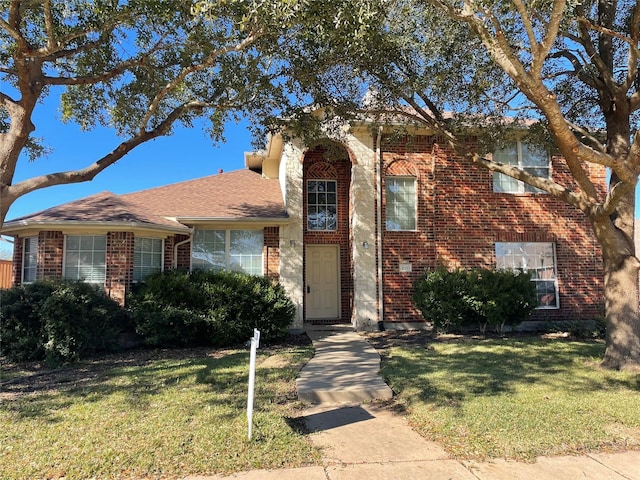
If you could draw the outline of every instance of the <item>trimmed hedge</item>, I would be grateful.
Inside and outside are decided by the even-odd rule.
[[[268,278],[227,271],[197,271],[190,273],[178,271],[169,271],[151,275],[136,287],[128,299],[128,304],[138,332],[143,335],[147,344],[151,346],[162,347],[199,345],[206,346],[229,346],[243,342],[252,337],[254,328],[258,328],[266,341],[276,339],[285,334],[294,317],[295,308],[282,287],[271,282]]]
[[[506,325],[516,325],[526,319],[533,311],[537,305],[536,289],[529,273],[504,270],[477,269],[448,271],[445,267],[440,267],[434,271],[427,273],[414,284],[414,302],[426,320],[432,322],[436,331],[444,332],[477,326],[483,334],[488,326],[501,333]]]
[[[2,301],[0,307],[0,333],[2,340],[2,353],[12,360],[18,361],[46,359],[47,363],[56,365],[77,360],[99,352],[115,351],[118,347],[118,337],[123,331],[131,330],[131,326],[124,310],[98,286],[76,281],[60,280],[56,281],[40,281],[2,291]]]

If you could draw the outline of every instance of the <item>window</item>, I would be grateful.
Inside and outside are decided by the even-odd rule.
[[[545,178],[550,178],[551,171],[550,164],[550,159],[547,151],[539,146],[525,144],[520,142],[516,142],[494,152],[493,159],[497,162],[515,166],[533,175]],[[494,192],[511,193],[545,193],[541,190],[506,175],[500,173],[494,172],[493,179],[493,184]]]
[[[223,269],[237,271],[255,275],[263,275],[263,247],[264,243],[262,230],[197,230],[194,236],[192,250],[192,269]]]
[[[531,273],[532,279],[536,286],[538,301],[538,308],[558,308],[559,305],[554,243],[496,243],[496,261],[498,269],[520,270]]]
[[[137,282],[142,280],[149,274],[162,271],[163,251],[163,243],[162,239],[152,238],[136,237],[134,244],[134,255],[133,280]]]
[[[70,236],[66,236],[65,255],[63,269],[63,275],[65,279],[81,280],[91,283],[104,284],[106,275],[106,236]]]
[[[38,237],[34,236],[35,237],[28,237],[24,238],[23,249],[23,260],[22,283],[30,283],[35,281],[37,277],[37,263],[38,241]]]
[[[390,176],[385,178],[386,204],[386,229],[394,231],[416,230],[416,181],[415,177]]]
[[[307,183],[307,224],[308,230],[321,231],[333,231],[337,230],[337,182],[334,180],[309,180]]]

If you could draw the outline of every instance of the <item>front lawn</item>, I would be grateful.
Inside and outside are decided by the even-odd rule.
[[[291,346],[258,350],[253,438],[250,443],[247,438],[246,403],[249,354],[247,350],[223,350],[145,351],[81,363],[73,367],[51,371],[25,371],[4,363],[0,388],[0,479],[67,478],[175,478],[190,474],[224,473],[259,468],[282,468],[319,462],[319,454],[301,432],[294,419],[297,406],[294,383],[298,370],[312,355],[311,346]]]
[[[411,424],[426,438],[439,442],[455,457],[461,459],[506,458],[528,460],[540,455],[556,455],[640,448],[640,374],[606,371],[597,367],[604,350],[603,343],[534,338],[508,339],[429,341],[422,345],[411,345],[411,341],[382,349],[382,373],[396,394],[397,408],[405,409]]]

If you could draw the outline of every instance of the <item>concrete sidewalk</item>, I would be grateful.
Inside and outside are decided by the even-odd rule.
[[[256,470],[228,476],[199,477],[195,476],[185,477],[190,480],[208,480],[230,478],[249,480],[445,480],[572,480],[576,479],[609,480],[640,480],[640,451],[614,454],[592,454],[581,456],[542,457],[532,464],[501,460],[482,462],[452,460],[437,443],[428,441],[416,433],[402,416],[398,416],[383,408],[359,402],[373,398],[390,398],[391,391],[378,374],[380,358],[363,337],[349,330],[342,329],[338,331],[309,331],[317,353],[301,372],[297,385],[300,398],[310,403],[316,403],[303,412],[311,442],[323,450],[323,465],[281,470]]]
[[[302,369],[296,383],[298,397],[301,401],[309,403],[331,403],[362,402],[378,399],[391,399],[394,393],[380,376],[380,357],[374,348],[349,326],[341,326],[337,330],[317,329],[310,329],[306,331],[312,341],[315,349],[315,355]]]

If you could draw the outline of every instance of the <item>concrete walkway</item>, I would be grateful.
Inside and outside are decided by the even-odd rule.
[[[342,326],[332,330],[319,328],[306,330],[315,348],[315,355],[303,368],[296,382],[298,397],[301,401],[309,403],[331,403],[362,402],[378,399],[391,399],[394,393],[378,374],[380,367],[380,357],[374,348],[349,326]]]
[[[640,480],[640,451],[614,454],[592,454],[581,456],[542,457],[532,464],[501,460],[482,462],[452,460],[437,443],[428,441],[413,431],[404,418],[381,407],[359,403],[364,400],[374,398],[390,398],[391,391],[378,375],[380,359],[375,350],[359,334],[344,329],[337,331],[308,331],[316,349],[316,355],[303,369],[297,382],[300,399],[313,404],[303,414],[312,442],[323,450],[323,465],[282,470],[256,470],[229,476],[185,477],[190,480],[208,480],[228,478],[251,480],[453,480]]]

